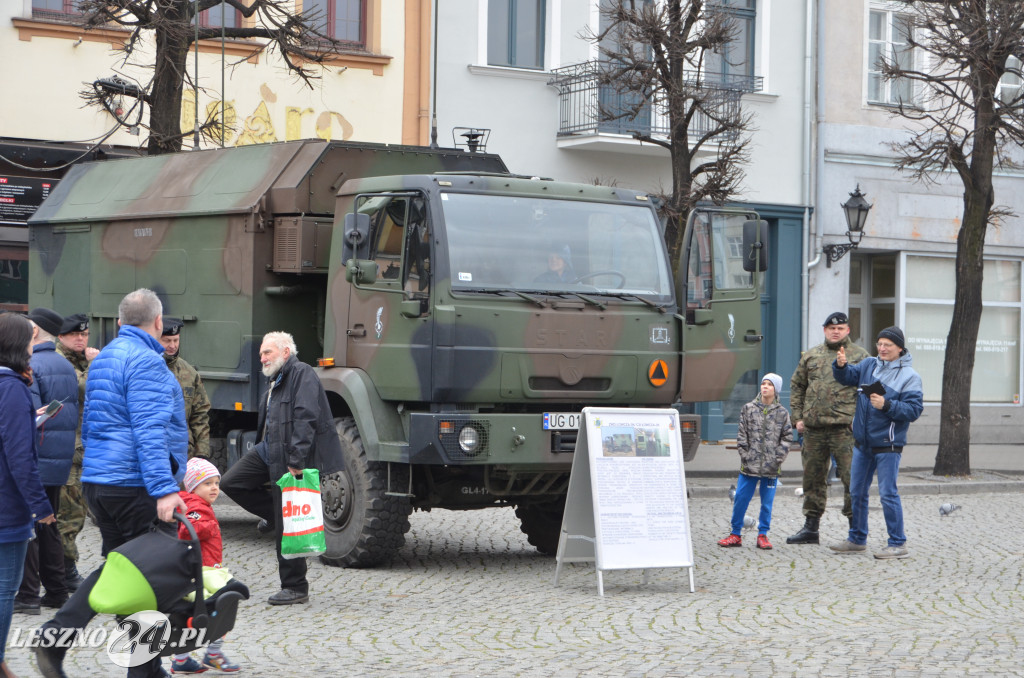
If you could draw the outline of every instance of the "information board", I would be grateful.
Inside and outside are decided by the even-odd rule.
[[[30,217],[58,183],[56,179],[44,179],[5,175],[0,175],[0,223],[17,224],[24,225]]]
[[[678,413],[673,409],[584,408],[573,462],[556,560],[556,585],[562,563],[595,561],[598,574],[599,592],[603,595],[602,572],[606,570],[689,567],[690,588],[693,592],[693,557]]]

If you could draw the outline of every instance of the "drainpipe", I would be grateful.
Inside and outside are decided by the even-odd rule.
[[[816,67],[820,70],[820,53],[817,49],[821,33],[821,12],[815,0],[805,0],[805,60],[803,98],[804,115],[803,126],[803,152],[802,200],[804,205],[803,224],[803,242],[802,261],[808,262],[801,272],[801,292],[800,335],[801,349],[807,346],[809,302],[809,270],[820,262],[820,235],[811,246],[811,207],[819,203],[812,199],[820,179],[820,173],[815,171],[816,159],[815,153],[820,144],[820,122],[820,110],[816,108],[816,88],[820,86],[820,73],[816,82]],[[815,213],[814,220],[820,231],[820,220]],[[817,252],[814,261],[808,261],[812,252]]]

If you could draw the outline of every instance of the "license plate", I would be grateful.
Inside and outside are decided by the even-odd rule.
[[[578,430],[581,414],[579,413],[571,413],[545,412],[543,415],[543,426],[544,430]]]

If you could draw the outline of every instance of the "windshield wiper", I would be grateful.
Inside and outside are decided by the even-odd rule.
[[[617,298],[622,299],[632,298],[640,301],[650,307],[655,308],[662,313],[666,313],[666,305],[658,303],[643,296],[633,293],[627,293],[606,291],[601,293],[603,294]]]
[[[603,303],[598,300],[580,293],[576,292],[572,292],[571,294],[577,297],[598,307],[602,311],[606,309],[607,305]]]
[[[521,292],[517,290],[510,290],[515,294],[520,297],[526,300],[536,304],[542,308],[547,308],[549,303],[537,297]]]

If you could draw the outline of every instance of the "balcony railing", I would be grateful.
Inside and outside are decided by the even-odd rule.
[[[631,136],[635,133],[653,136],[668,137],[670,132],[668,116],[661,105],[648,103],[641,107],[637,115],[604,120],[607,114],[625,113],[635,107],[639,100],[636,94],[618,92],[614,86],[599,84],[599,76],[604,64],[598,61],[589,61],[552,70],[555,76],[549,83],[559,91],[559,137],[588,134],[614,134]],[[762,77],[731,74],[699,74],[694,72],[686,74],[684,84],[704,90],[703,96],[712,113],[699,112],[693,117],[688,132],[691,137],[699,137],[714,129],[718,124],[715,119],[726,119],[739,113],[742,94],[761,91],[763,81]]]

